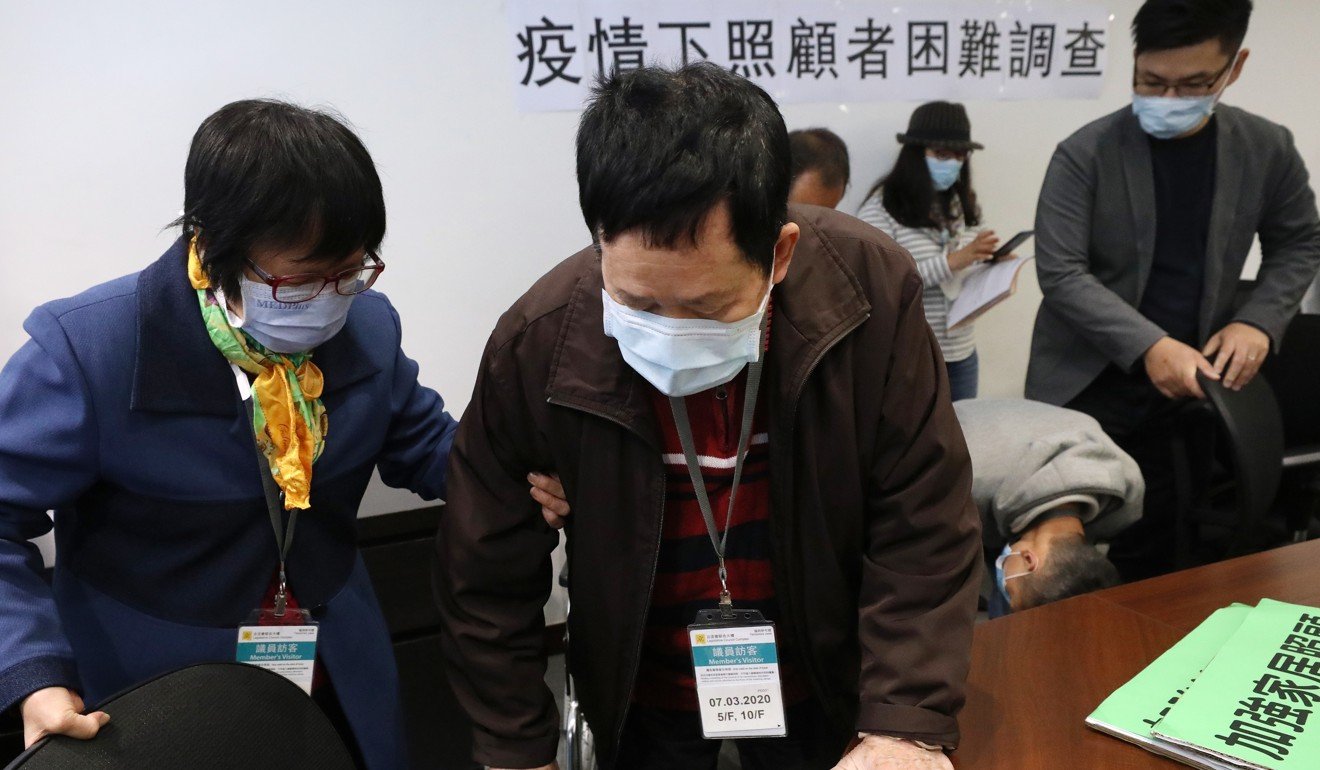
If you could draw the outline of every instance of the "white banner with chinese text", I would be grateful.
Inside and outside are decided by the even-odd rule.
[[[1110,13],[1101,6],[1066,3],[1012,4],[992,1],[953,3],[896,3],[858,0],[648,0],[508,0],[511,75],[519,109],[525,112],[580,109],[597,74],[616,68],[623,72],[646,64],[676,65],[707,59],[756,81],[781,103],[834,101],[841,102],[1095,98],[1100,94],[1108,58]]]

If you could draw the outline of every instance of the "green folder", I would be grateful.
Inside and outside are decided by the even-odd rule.
[[[1203,669],[1209,665],[1225,642],[1234,634],[1252,610],[1248,605],[1233,605],[1219,610],[1104,701],[1085,721],[1088,726],[1137,745],[1149,751],[1204,770],[1226,770],[1233,766],[1173,743],[1153,737],[1150,731],[1184,694]]]
[[[1320,767],[1320,683],[1320,609],[1264,599],[1248,615],[1187,692],[1152,730],[1153,737],[1219,758],[1234,767],[1274,770],[1315,770]]]

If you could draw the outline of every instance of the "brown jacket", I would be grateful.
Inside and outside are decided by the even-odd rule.
[[[970,497],[971,464],[949,397],[945,368],[921,308],[922,287],[912,259],[886,236],[852,217],[817,207],[792,207],[802,235],[787,279],[775,288],[773,329],[762,391],[768,407],[771,459],[773,568],[782,645],[795,649],[820,704],[845,732],[855,728],[955,745],[980,576],[980,524]],[[558,737],[555,696],[544,687],[543,608],[552,584],[550,555],[558,540],[528,496],[527,469],[559,472],[573,510],[568,529],[572,606],[570,663],[580,702],[603,756],[612,756],[630,702],[661,537],[665,487],[658,432],[645,381],[623,361],[615,341],[603,335],[600,264],[589,247],[554,268],[501,318],[485,351],[474,393],[452,451],[448,500],[437,539],[436,595],[447,625],[446,652],[456,693],[476,724],[476,760],[497,767],[532,767],[553,761]]]

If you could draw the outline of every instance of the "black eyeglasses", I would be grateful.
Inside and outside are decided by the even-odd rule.
[[[368,290],[374,284],[385,267],[385,263],[377,255],[369,254],[365,257],[368,262],[359,267],[351,268],[332,275],[314,274],[300,274],[280,276],[271,275],[249,259],[247,263],[263,282],[271,286],[274,301],[287,304],[295,304],[308,301],[322,293],[327,286],[333,285],[337,294],[349,296]]]
[[[1232,67],[1237,60],[1236,54],[1222,69],[1207,81],[1196,81],[1172,84],[1160,81],[1137,81],[1134,74],[1133,89],[1139,96],[1158,97],[1171,90],[1176,97],[1202,97],[1212,94],[1220,80]]]

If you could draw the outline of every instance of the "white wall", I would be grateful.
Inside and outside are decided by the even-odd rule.
[[[174,236],[160,229],[179,211],[187,144],[200,121],[225,102],[250,96],[275,96],[336,107],[352,121],[373,153],[384,180],[390,223],[384,254],[389,266],[379,285],[402,311],[406,350],[420,362],[422,379],[442,392],[456,414],[466,405],[484,341],[499,314],[540,274],[587,241],[577,208],[573,166],[574,114],[518,115],[513,106],[502,4],[486,0],[364,2],[267,0],[96,2],[0,0],[0,265],[0,361],[26,340],[19,326],[33,305],[139,269],[166,248]],[[1054,144],[1085,122],[1127,103],[1131,54],[1125,31],[1139,0],[1095,0],[1111,8],[1111,72],[1101,101],[969,103],[974,136],[988,147],[973,160],[987,221],[1005,234],[1031,226],[1037,192]],[[1312,36],[1320,26],[1320,3],[1298,0],[1259,0],[1251,34],[1252,59],[1227,100],[1291,126],[1309,166],[1320,169],[1320,115],[1309,83],[1320,64]],[[793,105],[784,110],[790,128],[824,125],[840,133],[851,147],[855,182],[842,207],[854,212],[864,191],[892,161],[913,103]],[[983,395],[1020,395],[1032,320],[1039,297],[1033,274],[1026,274],[1019,295],[978,324]],[[408,506],[412,498],[373,489],[366,508],[376,512]]]

